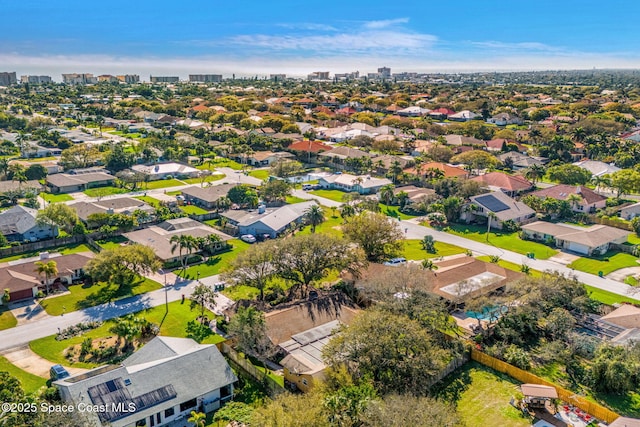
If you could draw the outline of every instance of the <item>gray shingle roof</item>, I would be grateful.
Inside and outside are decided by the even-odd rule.
[[[36,220],[37,210],[25,207],[20,205],[17,205],[1,213],[0,214],[0,232],[4,235],[19,234],[23,234],[32,228],[36,226]]]

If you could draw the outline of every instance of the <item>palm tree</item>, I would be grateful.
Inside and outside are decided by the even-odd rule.
[[[191,415],[188,419],[187,421],[194,424],[194,427],[205,427],[206,423],[206,416],[204,413],[193,411],[191,411]]]
[[[50,260],[52,261],[44,262],[40,261],[33,263],[36,267],[35,271],[40,275],[45,275],[45,281],[46,291],[48,295],[50,290],[49,285],[50,278],[58,275],[58,270],[56,261]]]
[[[584,199],[578,194],[573,193],[569,195],[566,200],[570,203],[572,208],[575,210],[582,201]]]
[[[592,181],[592,182],[595,186],[595,191],[597,192],[603,189],[603,187],[609,187],[611,184],[609,177],[606,175],[601,175],[599,176],[593,176]]]
[[[216,200],[214,204],[215,204],[216,212],[218,213],[221,211],[227,210],[232,204],[231,200],[227,197],[223,196]]]
[[[402,172],[402,167],[399,161],[398,160],[394,160],[391,165],[389,169],[389,171],[392,177],[392,181],[396,184],[398,177]]]
[[[382,187],[381,186],[380,193],[380,198],[382,202],[386,205],[390,205],[392,202],[394,198],[394,185],[389,184]]]
[[[487,217],[488,221],[488,225],[486,239],[488,242],[491,227],[492,219],[497,219],[497,215],[493,212],[488,212]]]
[[[545,174],[545,170],[543,166],[535,164],[528,168],[524,175],[525,178],[530,180],[534,186],[538,180],[539,179]]]
[[[311,233],[315,233],[316,227],[318,225],[325,221],[324,211],[319,205],[315,204],[308,208],[305,212],[305,218],[307,222],[311,225]]]
[[[423,239],[420,242],[422,249],[429,253],[436,253],[435,245],[435,241],[432,235],[425,235]]]
[[[0,175],[5,176],[7,175],[7,172],[9,168],[9,162],[7,158],[3,157],[4,158],[0,158]]]
[[[111,327],[109,331],[117,335],[119,341],[124,338],[124,343],[123,350],[127,349],[131,346],[133,339],[141,333],[141,329],[139,323],[135,322],[135,320],[129,317],[124,317],[118,319],[113,327]]]
[[[172,243],[171,250],[172,255],[177,248],[179,252],[179,256],[181,259],[182,269],[183,273],[186,270],[188,262],[188,258],[192,251],[197,248],[197,241],[193,236],[184,234],[185,235],[175,235],[170,238],[170,243]],[[187,251],[183,257],[183,250]]]
[[[433,271],[438,269],[438,267],[432,260],[428,259],[424,259],[421,263],[421,267],[426,270]]]

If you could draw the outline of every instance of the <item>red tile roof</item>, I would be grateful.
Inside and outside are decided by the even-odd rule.
[[[537,197],[545,198],[548,197],[560,200],[566,200],[570,194],[579,194],[587,204],[599,203],[607,198],[584,186],[577,186],[562,184],[557,185],[536,191],[531,194]]]
[[[524,178],[516,175],[509,175],[499,172],[490,172],[490,173],[472,178],[472,180],[489,186],[497,187],[504,190],[511,191],[523,191],[531,188],[533,184]]]
[[[289,150],[316,153],[324,151],[331,151],[332,147],[323,143],[319,141],[298,141],[291,144],[288,148]]]

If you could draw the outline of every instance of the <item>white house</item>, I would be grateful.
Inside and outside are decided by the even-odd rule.
[[[640,216],[640,202],[627,206],[624,207],[619,210],[620,214],[620,217],[626,220],[630,220],[634,218],[635,217]]]
[[[226,218],[229,224],[236,227],[240,235],[251,234],[249,235],[260,236],[266,234],[273,238],[275,238],[282,233],[293,223],[298,224],[302,222],[307,211],[310,207],[317,204],[314,200],[305,202],[292,204],[273,209],[265,208],[263,205],[256,210],[247,211],[241,210],[230,210],[219,214],[223,217]]]
[[[523,120],[519,117],[512,114],[506,113],[500,113],[488,119],[487,118],[487,123],[494,124],[498,126],[504,126],[512,124],[520,125],[523,124]]]
[[[320,176],[318,184],[320,187],[330,189],[336,189],[348,192],[357,192],[361,194],[376,194],[383,186],[392,184],[392,181],[386,178],[378,178],[367,175],[361,175],[357,176],[349,174],[335,174],[327,176],[321,177]]]
[[[169,177],[187,177],[191,178],[198,177],[201,171],[193,167],[179,163],[173,162],[168,163],[161,163],[149,166],[143,165],[133,165],[130,169],[148,176],[150,180],[156,180],[165,179]]]
[[[591,172],[593,176],[600,176],[614,173],[622,169],[612,164],[608,164],[600,161],[588,160],[582,160],[573,164]]]
[[[457,113],[449,115],[447,119],[454,121],[469,121],[481,117],[480,115],[475,113],[468,110],[464,110]]]
[[[186,425],[191,411],[214,412],[233,397],[233,385],[237,380],[229,365],[215,345],[204,345],[188,338],[156,337],[118,365],[105,366],[53,382],[59,391],[63,401],[76,407],[102,405],[104,411],[83,411],[98,425],[117,427]]]
[[[502,229],[504,221],[512,220],[517,224],[523,224],[532,221],[535,217],[535,211],[530,208],[525,204],[517,201],[511,198],[502,192],[498,191],[471,197],[469,202],[464,208],[460,218],[468,223],[479,217],[489,218],[491,213],[493,213],[491,220],[491,228]]]

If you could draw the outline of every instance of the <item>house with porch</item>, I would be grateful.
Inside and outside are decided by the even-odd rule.
[[[535,211],[523,203],[515,200],[502,192],[498,191],[471,197],[469,202],[464,205],[460,219],[465,222],[469,223],[480,218],[484,218],[490,222],[491,228],[502,229],[505,221],[511,220],[518,224],[525,224],[535,220]]]
[[[303,222],[307,211],[311,206],[318,205],[315,200],[305,202],[285,205],[278,208],[267,208],[262,205],[256,210],[229,210],[219,215],[227,220],[227,226],[235,230],[240,235],[244,235],[249,234],[255,236],[269,235],[270,238],[276,238],[290,228],[291,224],[299,224]]]
[[[471,180],[480,183],[483,187],[487,187],[490,191],[501,191],[511,197],[514,197],[522,193],[530,190],[534,188],[533,184],[522,176],[514,175],[510,175],[500,172],[491,172],[471,178]]]
[[[91,172],[89,173],[81,173],[73,174],[61,173],[53,175],[48,175],[46,178],[46,184],[52,193],[63,193],[80,192],[87,189],[114,185],[116,177],[105,172]]]
[[[538,190],[531,193],[531,195],[542,199],[551,198],[558,200],[571,201],[571,207],[574,212],[594,213],[598,210],[606,207],[606,202],[607,198],[597,193],[593,190],[585,186],[577,185],[558,184],[554,186]]]
[[[238,380],[231,368],[215,345],[198,343],[192,339],[157,336],[119,364],[99,367],[84,373],[57,380],[52,384],[59,390],[61,398],[65,403],[77,405],[81,404],[103,406],[105,411],[89,411],[85,414],[97,425],[116,427],[151,426],[157,427],[186,425],[192,411],[210,413],[219,409],[233,397],[234,383]]]

